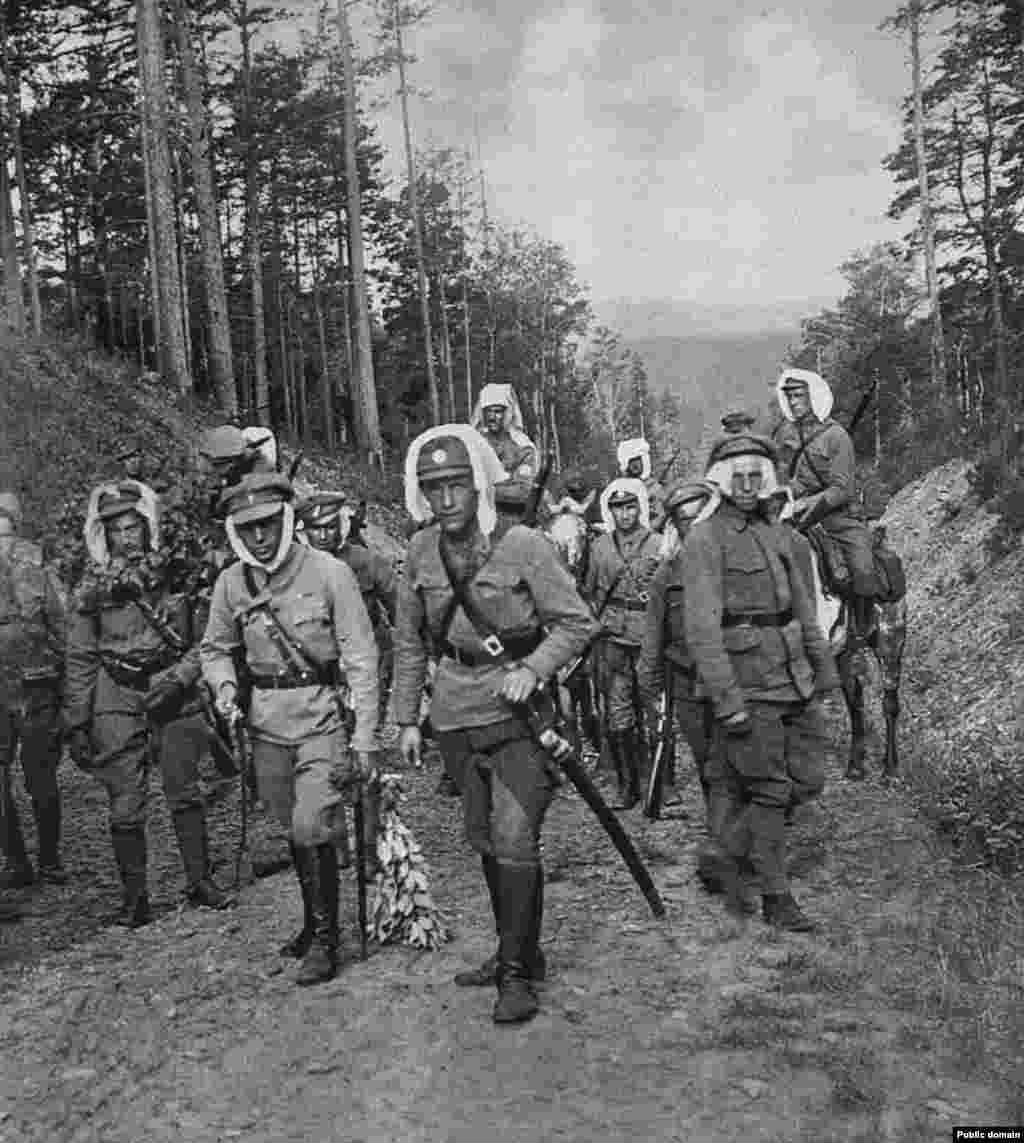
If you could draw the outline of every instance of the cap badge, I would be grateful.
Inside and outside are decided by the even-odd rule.
[[[433,464],[440,466],[447,460],[447,454],[443,448],[436,448],[431,454],[430,458]]]

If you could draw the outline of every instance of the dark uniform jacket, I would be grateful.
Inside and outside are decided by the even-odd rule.
[[[694,670],[693,661],[686,644],[684,606],[685,589],[682,553],[678,551],[673,556],[661,562],[650,584],[643,639],[638,667],[638,680],[642,695],[647,699],[653,699],[664,686],[664,660],[669,660],[676,675],[692,675]]]
[[[647,529],[640,527],[628,535],[619,532],[602,534],[593,545],[584,586],[584,593],[595,609],[601,611],[602,630],[613,641],[639,647],[643,638],[649,589],[660,560],[660,537]]]
[[[0,684],[12,705],[16,705],[22,684],[27,679],[48,677],[51,685],[57,686],[63,665],[66,620],[62,586],[53,571],[46,566],[40,546],[26,539],[14,538],[6,548],[0,547]]]
[[[782,702],[805,701],[816,693],[838,686],[838,677],[832,655],[818,625],[814,601],[798,564],[790,532],[786,527],[747,516],[726,500],[711,518],[692,527],[683,546],[685,636],[705,694],[711,699],[716,717],[721,718],[743,711],[745,699]]]
[[[396,612],[397,584],[392,563],[382,555],[360,546],[347,543],[341,546],[335,554],[349,566],[355,576],[368,613],[375,628],[379,625],[383,614],[393,626]]]

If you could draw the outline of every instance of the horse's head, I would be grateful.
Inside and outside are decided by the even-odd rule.
[[[548,533],[568,569],[575,574],[586,552],[587,528],[585,521],[580,517],[571,513],[562,513],[554,518],[550,524]]]

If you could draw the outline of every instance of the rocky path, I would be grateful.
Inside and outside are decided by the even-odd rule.
[[[667,920],[655,921],[584,804],[568,789],[556,800],[546,833],[548,982],[540,1017],[523,1028],[497,1029],[490,1022],[491,990],[457,990],[450,982],[457,967],[487,955],[493,940],[477,863],[461,842],[458,803],[435,796],[436,773],[406,774],[406,815],[432,864],[434,893],[451,921],[455,940],[436,953],[374,948],[368,962],[358,961],[353,884],[344,884],[346,966],[335,982],[299,991],[276,951],[298,919],[290,872],[252,883],[229,914],[177,909],[180,878],[164,821],[152,828],[161,919],[135,935],[101,926],[101,911],[117,902],[99,798],[85,778],[68,776],[70,886],[36,892],[27,922],[0,931],[0,1142],[119,1143],[244,1140],[253,1143],[454,1143],[580,1141],[946,1141],[954,1124],[1010,1122],[1003,1097],[975,1076],[943,995],[942,967],[926,935],[927,879],[940,874],[941,856],[894,789],[842,783],[833,758],[831,785],[819,803],[802,810],[791,837],[796,893],[823,928],[815,937],[773,936],[758,920],[732,920],[692,881],[698,810],[687,765],[683,801],[659,824],[624,815],[669,906]],[[233,841],[233,796],[214,813],[218,857],[228,864]]]

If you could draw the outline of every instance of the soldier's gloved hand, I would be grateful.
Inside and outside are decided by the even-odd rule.
[[[748,714],[744,710],[730,715],[722,720],[722,724],[727,734],[733,737],[743,737],[749,735],[752,731],[752,725]]]
[[[399,743],[400,754],[406,763],[417,769],[422,768],[422,736],[418,725],[407,725],[401,728]]]
[[[76,765],[83,769],[89,769],[93,760],[93,749],[90,731],[84,727],[78,727],[68,732],[67,737],[69,752]]]
[[[507,672],[505,676],[499,694],[507,701],[513,704],[520,704],[525,702],[538,686],[539,682],[538,676],[530,669],[524,666],[520,666]]]
[[[181,682],[175,678],[171,677],[162,679],[147,692],[143,698],[143,705],[146,712],[153,719],[169,718],[181,705],[184,697],[185,689]]]
[[[236,703],[237,687],[232,682],[224,682],[219,688],[215,703],[216,710],[229,725],[233,725],[243,715]]]

